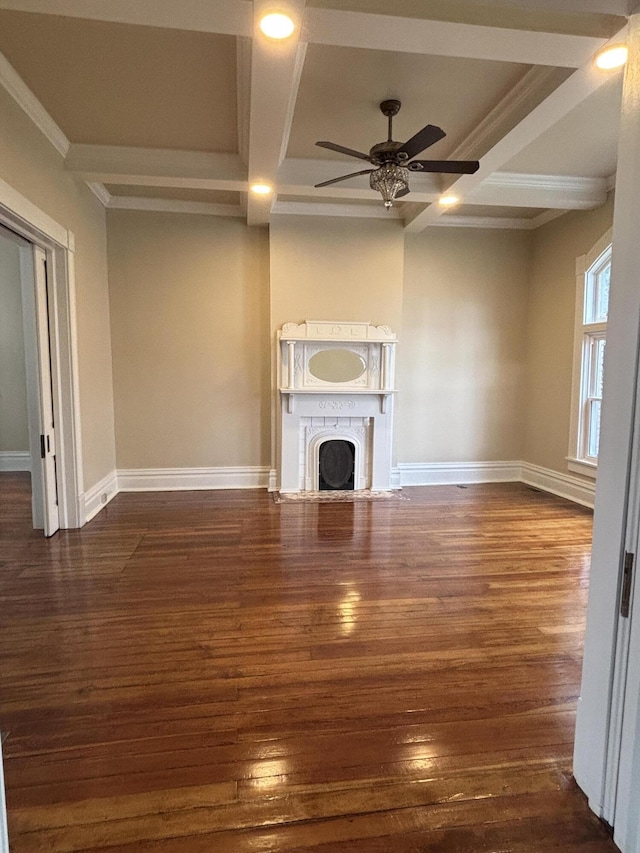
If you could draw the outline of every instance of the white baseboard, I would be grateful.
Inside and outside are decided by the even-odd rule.
[[[440,463],[399,463],[398,468],[401,486],[437,485],[483,483],[496,482],[518,482],[521,478],[522,463],[518,461],[492,461],[488,462]]]
[[[273,492],[276,482],[276,472],[266,467],[253,466],[200,468],[122,469],[112,472],[80,496],[84,522],[89,521],[119,492],[242,489],[266,488]],[[529,463],[517,461],[492,461],[488,462],[440,463],[401,463],[392,471],[392,489],[406,486],[514,482],[521,482],[592,508],[594,503],[595,484],[572,475],[558,472]]]
[[[249,467],[183,468],[149,469],[118,469],[118,487],[120,491],[130,492],[137,491],[209,490],[222,489],[240,489],[269,488],[270,471],[268,467]]]
[[[522,461],[521,466],[522,471],[520,480],[524,483],[590,508],[594,508],[595,492],[595,480],[588,480],[569,474],[559,472]]]
[[[118,488],[117,471],[112,471],[80,496],[83,524],[90,520],[115,497],[118,492]]]
[[[29,451],[0,451],[0,472],[14,472],[31,471],[31,457]]]

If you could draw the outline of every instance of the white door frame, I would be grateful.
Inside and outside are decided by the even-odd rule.
[[[619,609],[625,550],[636,551],[638,533],[633,520],[638,518],[636,472],[632,471],[634,444],[638,444],[636,402],[640,324],[640,244],[637,233],[638,199],[640,195],[640,13],[630,16],[628,30],[629,57],[624,81],[613,232],[612,278],[605,370],[603,413],[596,493],[590,587],[581,694],[578,707],[574,761],[574,777],[588,796],[591,809],[614,825],[615,839],[623,853],[640,853],[637,830],[637,802],[640,771],[640,733],[637,728],[637,695],[629,702],[634,674],[640,671],[640,647],[635,639],[640,619],[620,619]],[[629,627],[634,634],[629,644]],[[623,652],[630,650],[626,662]]]
[[[53,408],[56,427],[56,452],[59,520],[61,529],[82,527],[83,521],[80,499],[83,491],[83,481],[78,378],[78,368],[75,304],[74,235],[6,183],[0,179],[0,223],[46,252],[49,294],[49,320]]]

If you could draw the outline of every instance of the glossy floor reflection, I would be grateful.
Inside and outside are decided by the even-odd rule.
[[[10,733],[4,747],[11,851],[150,851],[160,853],[242,853],[249,851],[506,853],[601,853],[617,850],[571,780],[571,755],[587,593],[591,513],[520,485],[415,488],[404,490],[411,500],[276,505],[264,492],[220,492],[121,494],[81,532],[62,532],[48,542],[30,530],[26,475],[0,475],[1,729]]]

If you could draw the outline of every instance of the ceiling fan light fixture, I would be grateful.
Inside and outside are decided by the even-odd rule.
[[[265,15],[260,19],[259,26],[264,35],[270,38],[279,40],[287,38],[293,33],[295,26],[293,19],[288,15],[282,12],[272,12]]]
[[[596,54],[594,61],[597,68],[601,70],[612,70],[621,67],[626,63],[628,55],[628,49],[626,45],[622,44],[618,44],[608,46]]]
[[[253,193],[257,195],[267,195],[272,192],[272,188],[270,185],[263,182],[256,182],[252,184],[250,188]]]
[[[441,206],[446,207],[452,207],[456,205],[460,202],[460,197],[454,194],[445,194],[439,198],[438,202]]]
[[[393,163],[385,163],[370,174],[370,188],[381,193],[384,202],[384,206],[389,210],[393,206],[393,202],[397,195],[402,191],[407,191],[409,186],[409,172],[407,168]]]

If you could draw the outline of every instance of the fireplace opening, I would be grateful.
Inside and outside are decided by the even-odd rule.
[[[347,440],[336,439],[326,441],[319,447],[319,490],[354,490],[355,459],[355,445]]]

